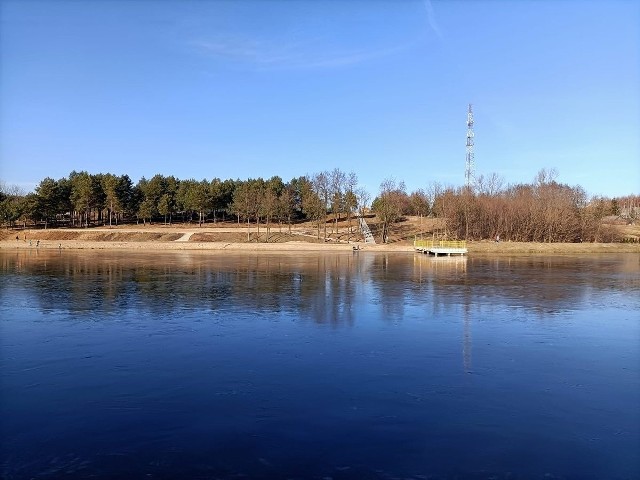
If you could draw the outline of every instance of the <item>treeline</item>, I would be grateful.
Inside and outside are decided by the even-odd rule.
[[[582,187],[563,184],[556,181],[557,173],[553,170],[541,170],[532,184],[513,184],[503,188],[503,180],[495,174],[477,179],[472,187],[443,187],[435,182],[428,189],[407,193],[402,182],[398,183],[393,180],[385,180],[381,185],[380,195],[373,201],[373,208],[380,218],[382,238],[386,238],[390,225],[402,216],[407,214],[439,217],[446,219],[446,230],[442,235],[451,238],[475,240],[500,238],[504,240],[523,242],[612,242],[621,240],[620,232],[613,224],[606,221],[610,217],[624,216],[628,222],[640,218],[640,196],[634,195],[611,199],[601,197],[589,198]]]
[[[495,197],[484,194],[470,195],[466,190],[442,199],[442,210],[448,218],[448,225],[454,234],[464,238],[495,238],[499,235],[501,239],[523,242],[613,242],[623,240],[620,231],[615,224],[605,221],[607,217],[618,216],[619,210],[616,200],[599,198],[589,201],[582,187],[572,187],[554,182],[529,185],[516,185],[508,188]]]
[[[325,239],[327,235],[326,215],[331,214],[336,232],[338,219],[347,217],[348,222],[359,206],[364,206],[369,195],[358,187],[356,174],[335,169],[292,179],[285,183],[278,175],[268,179],[224,180],[216,178],[209,180],[179,179],[173,176],[154,175],[150,180],[143,177],[135,186],[128,175],[94,174],[73,171],[68,177],[56,180],[47,177],[39,183],[34,192],[24,195],[5,187],[0,195],[0,216],[7,226],[34,224],[64,226],[117,225],[124,222],[146,223],[160,222],[171,224],[176,218],[183,222],[196,222],[200,224],[228,220],[230,216],[240,222],[266,225],[267,233],[274,222],[290,224],[296,221],[315,220],[319,237],[323,223]]]
[[[327,238],[328,230],[338,231],[338,220],[346,219],[351,229],[353,215],[374,211],[381,242],[388,241],[393,224],[408,215],[446,218],[446,228],[440,234],[449,238],[476,240],[498,238],[514,241],[554,242],[615,241],[619,239],[618,229],[602,221],[610,217],[623,216],[630,221],[640,217],[640,195],[617,198],[590,198],[580,186],[571,186],[557,182],[555,170],[541,170],[532,183],[503,186],[504,182],[497,174],[477,178],[472,187],[445,187],[437,183],[408,193],[403,182],[385,178],[370,206],[371,194],[359,186],[356,174],[334,169],[292,179],[285,183],[278,175],[268,179],[226,180],[182,180],[172,176],[159,175],[133,183],[127,175],[95,174],[73,171],[68,177],[57,180],[46,178],[40,182],[33,193],[23,194],[14,188],[0,187],[0,217],[7,226],[34,224],[64,226],[116,225],[124,222],[131,223],[161,222],[166,224],[175,221],[205,223],[231,220],[260,228],[264,225],[268,234],[273,223],[290,225],[303,221],[313,221],[317,228],[317,236]]]

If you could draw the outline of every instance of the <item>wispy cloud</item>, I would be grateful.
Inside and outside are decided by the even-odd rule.
[[[218,39],[213,41],[197,41],[191,42],[191,45],[215,56],[237,59],[252,60],[258,58],[259,52],[259,44],[252,44],[246,41],[241,43],[236,41],[227,41]]]
[[[407,49],[412,46],[412,43],[411,43],[384,48],[338,53],[313,61],[309,61],[302,65],[308,68],[318,68],[325,67],[327,68],[347,66],[353,65],[393,55]]]
[[[415,42],[408,42],[401,44],[383,47],[343,49],[317,44],[322,42],[318,42],[311,39],[304,41],[294,41],[279,43],[268,42],[255,39],[232,37],[220,37],[215,39],[199,40],[189,43],[204,54],[217,58],[262,69],[302,69],[347,67],[384,57],[393,55],[411,47]]]
[[[436,20],[434,10],[432,4],[430,0],[424,0],[423,3],[426,11],[428,24],[435,35],[442,41],[443,39],[443,35],[441,30]]]

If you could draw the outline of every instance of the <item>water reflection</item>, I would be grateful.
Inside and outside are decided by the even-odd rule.
[[[360,257],[350,253],[343,255],[315,255],[303,258],[267,255],[207,255],[194,253],[135,255],[69,253],[53,254],[27,252],[27,254],[2,255],[3,274],[12,276],[12,283],[4,286],[11,289],[11,284],[25,282],[29,288],[21,294],[30,296],[29,302],[35,302],[43,312],[68,309],[72,312],[138,310],[160,313],[171,311],[207,309],[213,311],[254,309],[263,312],[303,312],[301,319],[336,325],[351,325],[354,319],[352,305],[355,296],[362,293],[362,278],[367,275],[369,261],[359,262]]]
[[[474,323],[501,316],[506,309],[514,320],[537,318],[541,320],[579,307],[602,306],[600,291],[606,291],[623,305],[632,301],[640,289],[638,255],[625,255],[601,257],[502,257],[498,258],[434,257],[417,254],[372,254],[363,252],[325,255],[209,254],[202,252],[157,252],[151,253],[21,251],[1,256],[3,281],[0,290],[3,297],[12,296],[23,304],[37,307],[43,314],[67,312],[82,320],[98,318],[87,314],[122,317],[125,312],[158,317],[193,311],[207,311],[211,320],[221,314],[253,312],[258,316],[284,316],[295,322],[309,322],[335,327],[353,327],[356,322],[380,321],[395,324],[411,319],[428,321],[448,315],[458,322],[463,371],[472,373],[472,332]]]
[[[640,396],[637,311],[640,307],[640,267],[638,256],[574,257],[431,258],[421,255],[360,253],[287,255],[186,253],[42,252],[1,253],[0,312],[2,367],[2,475],[8,478],[87,478],[92,477],[189,478],[638,478],[640,415],[636,409]]]
[[[423,255],[350,253],[325,255],[288,255],[210,254],[195,252],[136,254],[95,252],[83,253],[27,251],[0,255],[3,275],[10,282],[3,282],[2,290],[11,289],[22,283],[29,287],[24,293],[44,312],[65,309],[75,312],[98,310],[109,312],[125,309],[141,309],[152,312],[206,309],[213,311],[251,308],[266,312],[304,312],[303,318],[322,324],[353,325],[357,310],[367,310],[366,305],[380,306],[378,314],[384,321],[401,322],[410,307],[420,306],[425,311],[434,314],[461,307],[466,319],[472,311],[490,313],[492,308],[498,306],[529,310],[542,317],[569,310],[594,299],[592,293],[602,290],[637,292],[640,288],[638,255],[611,256],[604,259],[581,257],[432,258]],[[365,306],[353,306],[359,301],[365,302]]]
[[[438,289],[433,289],[433,284],[439,284],[435,279],[439,278],[455,279],[459,280],[465,278],[467,274],[467,264],[468,258],[463,256],[445,257],[430,257],[423,255],[415,255],[413,264],[414,280],[422,286],[423,283],[430,286],[431,299],[436,303],[438,294]],[[472,373],[472,316],[471,311],[472,307],[471,286],[467,281],[462,284],[463,292],[461,297],[462,301],[462,360],[464,373]]]

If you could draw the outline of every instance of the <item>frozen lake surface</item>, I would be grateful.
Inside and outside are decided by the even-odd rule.
[[[640,255],[473,258],[430,258],[422,255],[365,253],[281,255],[181,253],[39,252],[0,253],[0,435],[1,471],[4,478],[276,478],[389,479],[393,478],[640,479]]]

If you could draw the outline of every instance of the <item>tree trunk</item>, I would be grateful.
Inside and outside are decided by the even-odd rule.
[[[266,220],[266,243],[270,242],[269,241],[270,227],[270,219],[269,215],[267,215]]]
[[[327,222],[326,215],[327,214],[323,215],[324,229],[324,242],[326,242],[327,238]]]

